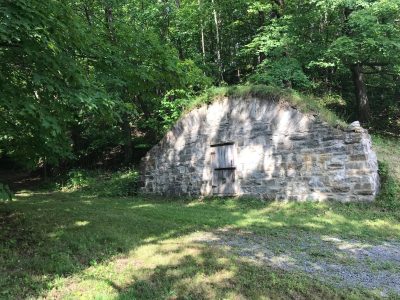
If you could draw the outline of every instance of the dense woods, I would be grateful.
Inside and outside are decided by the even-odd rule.
[[[0,299],[382,299],[400,299],[400,0],[0,0]],[[211,104],[188,115],[187,122],[178,122],[172,137],[149,152],[181,116],[204,103]],[[236,105],[219,106],[210,102],[227,94]],[[356,120],[372,135],[362,130]]]
[[[196,95],[211,87],[238,84],[264,84],[320,96],[323,105],[333,110],[346,121],[359,120],[373,131],[394,135],[400,134],[400,0],[318,0],[305,2],[298,0],[118,0],[2,0],[0,7],[0,157],[24,167],[47,169],[79,165],[88,166],[100,160],[117,158],[120,163],[128,164],[136,160],[159,139]]]

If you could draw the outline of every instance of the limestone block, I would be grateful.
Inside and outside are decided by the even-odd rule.
[[[345,131],[333,127],[313,116],[303,114],[289,106],[262,99],[249,98],[243,99],[232,99],[224,98],[209,105],[196,109],[182,118],[162,140],[146,154],[141,163],[140,191],[144,193],[157,193],[163,195],[199,195],[208,196],[212,195],[212,186],[213,170],[211,162],[211,154],[215,149],[209,147],[214,142],[232,142],[237,149],[236,170],[236,181],[239,195],[250,195],[266,199],[277,199],[302,201],[307,200],[372,201],[379,188],[378,166],[376,156],[372,150],[370,137],[367,132],[356,123],[351,124]]]

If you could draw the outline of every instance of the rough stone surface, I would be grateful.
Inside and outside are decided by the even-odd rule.
[[[235,182],[237,195],[248,195],[265,199],[284,200],[300,200],[372,201],[379,190],[379,183],[377,159],[371,148],[371,140],[367,131],[360,126],[358,122],[353,123],[345,130],[332,127],[314,115],[304,114],[285,103],[270,100],[253,98],[225,98],[192,111],[178,121],[175,125],[158,144],[149,151],[142,161],[141,168],[141,193],[168,196],[213,196],[213,170],[211,158],[214,149],[211,145],[227,143],[233,143],[235,151]]]

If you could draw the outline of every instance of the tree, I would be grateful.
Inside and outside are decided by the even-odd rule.
[[[335,92],[345,93],[345,79],[348,75],[353,82],[354,94],[357,104],[358,118],[365,123],[371,120],[370,102],[367,91],[367,76],[374,74],[391,74],[398,78],[400,63],[398,53],[400,45],[400,37],[398,17],[400,13],[400,5],[398,0],[384,1],[318,1],[310,3],[295,0],[286,2],[284,8],[276,8],[276,2],[272,2],[267,11],[270,16],[265,27],[253,40],[248,46],[249,51],[253,51],[257,54],[263,53],[266,59],[258,66],[258,70],[253,80],[287,86],[283,79],[290,80],[290,86],[300,89],[318,89],[323,92]],[[279,11],[280,16],[278,19],[276,11]]]
[[[367,122],[371,120],[371,114],[369,100],[365,80],[365,73],[396,73],[396,69],[400,64],[400,58],[398,54],[400,50],[400,26],[398,18],[400,14],[400,1],[379,1],[370,2],[368,1],[348,2],[340,3],[338,7],[343,11],[344,20],[342,29],[343,35],[334,40],[328,49],[327,56],[331,61],[338,59],[345,65],[349,67],[352,73],[358,107],[358,112],[360,121]]]
[[[154,140],[158,126],[148,127],[147,119],[154,119],[164,95],[170,90],[180,88],[191,88],[185,79],[189,77],[175,50],[157,31],[164,25],[157,22],[151,23],[147,21],[146,15],[163,15],[162,7],[156,2],[137,10],[139,1],[98,1],[94,0],[60,1],[16,0],[3,2],[0,11],[0,58],[3,62],[0,66],[1,91],[0,108],[1,124],[0,149],[7,155],[13,157],[25,165],[55,165],[65,160],[80,159],[106,146],[122,144],[125,148],[125,161],[130,162],[132,155],[132,128],[136,127]]]
[[[181,113],[189,98],[211,84],[220,85],[249,81],[305,91],[321,95],[338,94],[347,101],[340,113],[349,119],[358,119],[367,124],[400,132],[400,113],[398,101],[400,93],[400,35],[399,14],[400,0],[318,0],[310,2],[297,0],[160,0],[54,0],[50,1],[28,0],[3,0],[0,6],[0,153],[11,157],[25,165],[38,166],[69,164],[102,155],[111,148],[122,148],[125,162],[130,163],[135,150],[135,138],[151,146]]]
[[[96,88],[89,85],[84,75],[80,64],[76,59],[80,52],[83,38],[79,22],[67,5],[57,1],[17,0],[15,1],[3,1],[0,10],[0,78],[0,89],[2,94],[0,98],[0,147],[23,164],[34,165],[40,161],[53,163],[57,163],[60,158],[71,157],[70,140],[66,129],[73,120],[77,111],[82,110],[93,111],[95,106],[100,106],[101,99],[89,95]]]

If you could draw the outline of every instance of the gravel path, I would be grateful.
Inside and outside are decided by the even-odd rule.
[[[346,240],[330,236],[321,236],[300,231],[283,236],[275,235],[259,235],[249,232],[226,229],[202,234],[195,241],[221,246],[225,246],[237,254],[255,261],[263,262],[273,267],[289,271],[302,271],[312,276],[340,287],[359,287],[367,289],[380,291],[382,297],[391,293],[400,294],[400,242],[396,241],[385,242],[380,244],[369,244],[354,240]]]

